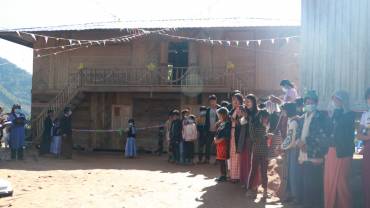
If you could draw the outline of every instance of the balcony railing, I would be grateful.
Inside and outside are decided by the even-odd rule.
[[[226,87],[228,83],[229,74],[226,70],[214,69],[205,69],[198,67],[178,67],[174,68],[166,67],[159,68],[152,70],[145,68],[139,68],[127,67],[122,69],[112,68],[114,69],[97,69],[89,68],[81,70],[81,80],[83,86],[146,86],[153,87],[151,86],[166,87],[180,87],[215,86],[219,86]]]

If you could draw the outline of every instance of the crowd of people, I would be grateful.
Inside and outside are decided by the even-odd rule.
[[[319,97],[314,90],[307,91],[300,97],[293,83],[288,80],[283,80],[280,84],[284,93],[282,97],[271,96],[267,99],[258,99],[254,94],[243,95],[237,90],[232,92],[231,103],[223,100],[219,105],[216,95],[209,96],[209,106],[200,106],[199,115],[195,116],[190,113],[190,109],[178,110],[172,110],[169,114],[169,118],[162,133],[169,143],[169,162],[179,164],[209,164],[213,145],[215,148],[217,163],[220,167],[220,175],[216,180],[221,183],[226,181],[241,185],[253,200],[257,197],[258,188],[261,184],[264,191],[262,200],[269,198],[267,190],[269,161],[274,158],[281,158],[279,164],[280,168],[279,175],[281,182],[277,194],[282,201],[305,207],[348,208],[353,206],[349,180],[352,159],[355,151],[355,140],[363,141],[365,145],[363,149],[363,189],[365,207],[370,207],[370,148],[370,87],[366,92],[365,98],[368,105],[368,111],[363,113],[359,129],[355,128],[356,113],[350,110],[350,96],[348,92],[339,90],[331,96],[332,106],[329,110],[318,110]],[[194,144],[198,144],[198,161],[194,161]]]
[[[63,112],[63,116],[54,118],[53,111],[49,110],[46,118],[44,121],[44,129],[39,150],[39,155],[43,156],[50,153],[55,155],[56,157],[64,159],[72,159],[72,147],[73,149],[71,118],[72,110],[68,107],[66,107]],[[24,160],[25,136],[25,127],[28,122],[25,115],[22,111],[20,104],[14,104],[10,113],[3,113],[3,108],[0,107],[0,145],[10,149],[10,160]]]
[[[348,92],[340,90],[332,94],[332,106],[331,110],[322,111],[318,109],[319,97],[314,90],[305,92],[303,96],[299,96],[295,87],[289,80],[283,80],[280,84],[284,93],[282,97],[271,96],[267,99],[259,99],[253,94],[243,95],[237,90],[232,93],[230,102],[222,101],[219,105],[216,95],[208,96],[209,106],[201,106],[197,116],[191,114],[191,109],[173,110],[169,113],[169,118],[164,125],[159,128],[159,147],[156,152],[160,155],[163,151],[163,144],[166,139],[169,144],[169,155],[168,162],[187,165],[200,164],[210,164],[212,151],[216,153],[216,160],[220,168],[220,175],[216,180],[220,182],[229,182],[242,185],[250,199],[255,199],[260,185],[263,189],[263,200],[268,199],[268,171],[269,161],[274,158],[281,158],[279,175],[280,179],[280,185],[277,194],[283,202],[288,202],[305,207],[346,208],[352,207],[352,195],[349,185],[349,177],[351,170],[351,164],[355,149],[355,139],[364,142],[362,170],[363,174],[362,180],[364,200],[364,207],[370,208],[370,131],[370,88],[366,90],[365,99],[368,105],[368,110],[362,114],[359,127],[355,127],[356,113],[350,110],[350,96]],[[73,146],[71,119],[72,110],[66,106],[61,117],[54,118],[53,111],[49,110],[48,115],[44,122],[44,130],[39,151],[40,156],[51,153],[60,158],[71,159]],[[25,127],[27,120],[19,105],[15,104],[9,114],[2,114],[4,109],[0,108],[0,137],[10,148],[10,156],[12,160],[22,160],[25,141]],[[127,137],[125,148],[125,156],[129,158],[136,157],[136,146],[135,142],[136,132],[135,121],[131,118],[128,122]],[[194,155],[195,144],[198,145],[198,159],[194,161]]]

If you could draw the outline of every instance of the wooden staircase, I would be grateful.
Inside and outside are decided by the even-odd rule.
[[[40,141],[44,128],[44,121],[47,116],[48,110],[53,110],[55,115],[61,115],[65,107],[68,106],[73,109],[78,106],[78,105],[85,97],[84,93],[80,91],[82,85],[81,78],[81,71],[69,77],[68,83],[48,104],[34,120],[32,120],[32,127],[33,141]]]

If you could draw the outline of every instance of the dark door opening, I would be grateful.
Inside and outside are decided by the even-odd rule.
[[[184,74],[185,74],[188,66],[188,42],[170,42],[169,44],[168,57],[168,64],[172,67],[171,76],[172,81],[175,81],[174,84],[178,84],[177,85],[181,84],[181,80],[180,80]],[[180,81],[177,81],[175,80],[179,80]]]

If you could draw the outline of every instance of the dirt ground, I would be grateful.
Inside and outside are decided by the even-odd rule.
[[[142,155],[136,159],[124,159],[121,153],[76,153],[73,160],[58,160],[51,157],[38,158],[35,154],[29,153],[24,161],[0,161],[0,178],[5,178],[12,183],[14,190],[14,197],[0,198],[0,207],[54,208],[95,207],[124,208],[151,207],[186,207],[213,208],[236,207],[288,207],[275,202],[276,198],[270,199],[267,204],[248,199],[240,186],[236,184],[224,183],[217,184],[214,179],[218,176],[218,166],[211,165],[180,166],[167,163],[166,158],[149,155]]]

